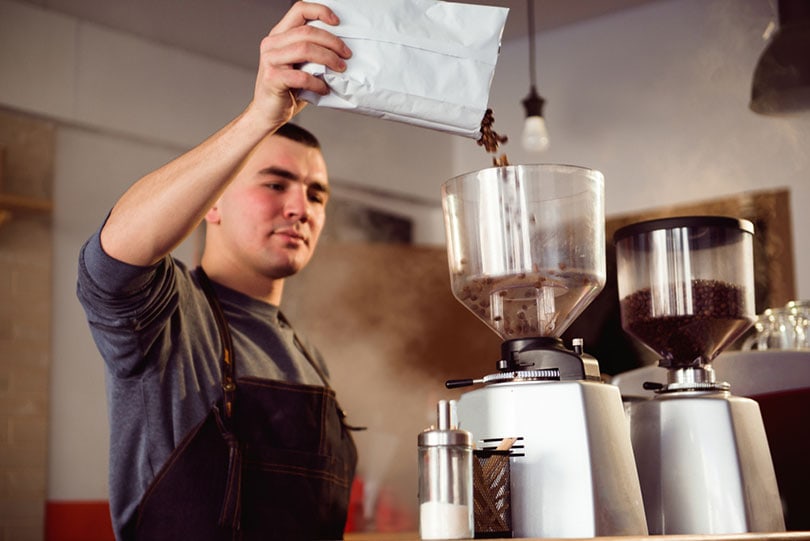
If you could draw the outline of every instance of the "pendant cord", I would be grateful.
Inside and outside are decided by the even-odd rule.
[[[528,21],[529,35],[528,37],[529,41],[529,64],[530,82],[531,86],[536,88],[535,57],[535,45],[534,16],[534,0],[527,0]]]

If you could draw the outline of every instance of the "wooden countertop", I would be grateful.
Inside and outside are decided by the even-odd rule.
[[[756,541],[810,541],[810,531],[792,531],[790,532],[761,533],[722,534],[706,535],[664,535],[642,536],[616,536],[592,538],[579,538],[580,540],[617,541]],[[376,532],[346,534],[345,541],[421,541],[418,532],[399,532],[393,533]],[[563,539],[553,540],[544,538],[543,541],[577,541],[573,539]]]

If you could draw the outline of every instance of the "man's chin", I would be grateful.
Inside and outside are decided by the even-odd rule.
[[[289,277],[301,271],[308,263],[311,257],[311,252],[309,248],[304,246],[295,246],[280,250],[277,248],[266,253],[265,268],[267,274],[278,279]]]
[[[287,278],[299,272],[306,266],[307,260],[291,259],[283,262],[275,262],[269,270],[272,277],[278,279]]]
[[[283,265],[281,266],[275,266],[267,273],[270,278],[277,279],[283,279],[294,275],[301,270],[302,267],[298,266],[288,265]]]

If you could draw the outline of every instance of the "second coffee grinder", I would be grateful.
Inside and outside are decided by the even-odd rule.
[[[619,229],[614,236],[617,253],[617,275],[623,328],[659,355],[659,366],[667,370],[668,384],[644,386],[655,391],[654,398],[627,402],[633,442],[650,534],[711,534],[784,531],[785,527],[777,484],[760,410],[755,400],[731,395],[729,383],[716,380],[711,361],[750,327],[755,319],[754,295],[753,226],[749,221],[720,216],[687,216],[641,222]]]

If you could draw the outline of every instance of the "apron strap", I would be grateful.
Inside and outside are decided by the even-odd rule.
[[[223,354],[221,359],[223,400],[225,418],[229,421],[233,414],[233,407],[236,389],[233,348],[232,340],[227,321],[210,280],[201,266],[198,268],[201,286],[212,309],[223,347]]]
[[[241,517],[242,451],[239,441],[231,429],[236,389],[233,344],[227,321],[211,282],[200,265],[198,268],[201,286],[208,302],[214,314],[223,349],[221,361],[224,419],[220,420],[219,415],[216,416],[222,436],[229,448],[228,472],[226,487],[218,523],[222,526],[227,526],[236,531],[240,530]]]

